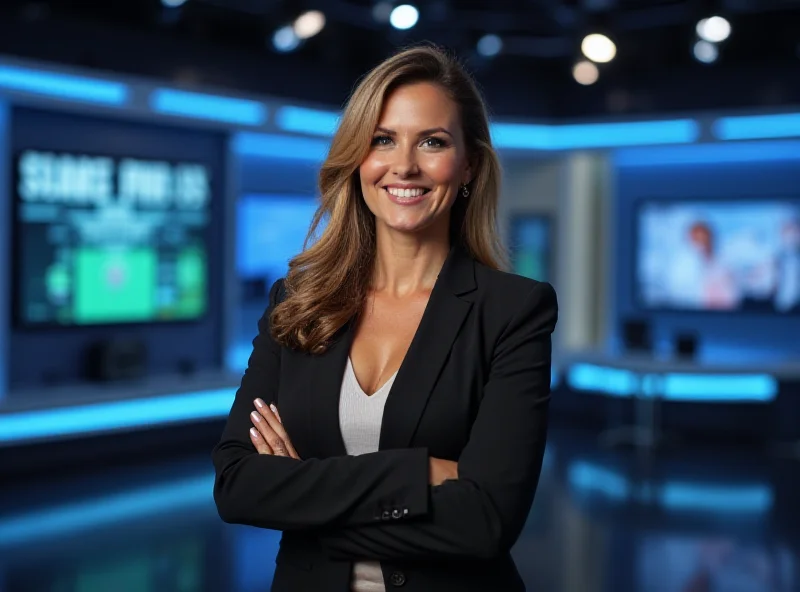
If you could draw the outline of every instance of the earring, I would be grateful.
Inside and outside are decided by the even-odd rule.
[[[461,191],[464,198],[468,197],[470,194],[470,192],[466,184],[464,184]]]

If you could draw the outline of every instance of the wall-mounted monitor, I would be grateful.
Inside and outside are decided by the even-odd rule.
[[[208,304],[207,226],[210,218],[211,172],[207,166],[198,162],[28,148],[14,156],[14,319],[19,326],[51,325],[76,326],[197,320],[206,313]]]
[[[240,197],[237,206],[237,226],[236,253],[237,271],[240,278],[247,280],[258,279],[262,280],[268,285],[286,274],[289,260],[301,252],[314,215],[319,205],[319,201],[315,196],[301,195],[248,194]]]
[[[748,311],[783,314],[800,312],[800,199],[758,198],[760,199],[644,200],[638,204],[636,222],[635,296],[640,307],[649,310],[737,312]]]
[[[510,256],[511,271],[516,274],[541,281],[552,282],[553,244],[552,220],[550,216],[539,214],[522,213],[511,215],[508,236],[508,244]]]

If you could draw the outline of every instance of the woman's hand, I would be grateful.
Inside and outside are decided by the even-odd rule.
[[[458,462],[430,457],[429,460],[429,479],[430,485],[435,486],[441,485],[446,480],[458,480]]]
[[[254,427],[250,429],[250,438],[258,453],[277,456],[283,456],[300,459],[291,442],[288,435],[283,427],[277,408],[273,405],[268,406],[260,399],[255,399],[256,410],[251,413],[250,417]]]

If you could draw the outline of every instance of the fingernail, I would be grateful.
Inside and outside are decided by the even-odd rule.
[[[258,422],[262,420],[261,419],[258,413],[254,411],[254,412],[251,413],[251,416],[254,420]]]
[[[256,438],[258,438],[258,432],[255,428],[251,428],[250,431],[251,437]]]
[[[270,404],[270,408],[272,411],[272,412],[277,414],[277,409],[274,404]]]
[[[257,407],[262,408],[264,407],[264,402],[259,398],[258,398],[254,401]]]

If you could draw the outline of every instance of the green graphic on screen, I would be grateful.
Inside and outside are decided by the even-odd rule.
[[[210,173],[204,165],[55,153],[28,150],[17,161],[17,209],[16,230],[18,238],[17,318],[24,324],[92,325],[194,320],[205,315],[208,305],[208,232],[210,195]]]

